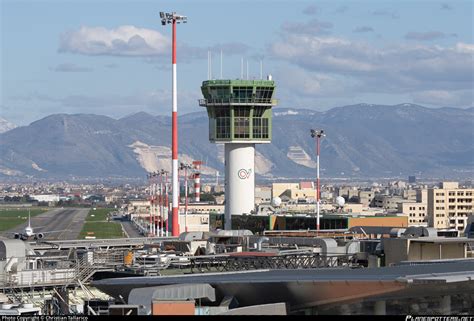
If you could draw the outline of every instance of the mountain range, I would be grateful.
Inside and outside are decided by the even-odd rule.
[[[3,133],[8,131],[17,127],[17,126],[10,122],[0,117],[0,133]]]
[[[327,135],[321,143],[321,175],[328,177],[387,177],[413,175],[465,176],[470,178],[474,171],[474,109],[444,108],[433,109],[411,104],[404,104],[391,106],[359,104],[335,108],[322,112],[306,109],[274,108],[273,113],[273,135],[271,144],[256,145],[256,172],[260,178],[309,178],[315,176],[315,142],[310,135],[310,128],[324,129]],[[145,177],[146,173],[163,168],[170,170],[171,119],[167,116],[152,116],[142,111],[119,119],[90,114],[54,114],[34,122],[27,126],[17,127],[0,134],[0,174],[4,177],[39,177],[61,179],[73,177]],[[180,161],[202,160],[206,163],[202,174],[215,176],[217,171],[224,173],[223,145],[211,144],[208,139],[208,118],[204,110],[179,116],[179,143]]]

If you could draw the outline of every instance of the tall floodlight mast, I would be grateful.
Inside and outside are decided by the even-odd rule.
[[[172,236],[179,236],[179,215],[178,211],[179,203],[179,192],[178,169],[178,135],[177,112],[177,89],[176,66],[176,24],[183,23],[187,23],[187,17],[185,16],[176,14],[175,12],[169,13],[160,12],[160,16],[162,25],[172,24]]]
[[[311,129],[311,136],[312,138],[316,138],[316,160],[317,166],[316,195],[316,214],[317,216],[316,229],[319,233],[320,227],[320,201],[321,197],[320,188],[320,164],[319,160],[320,156],[320,142],[321,138],[327,136],[324,134],[324,130],[317,130]]]

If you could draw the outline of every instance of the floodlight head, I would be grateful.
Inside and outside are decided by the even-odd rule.
[[[160,13],[160,18],[163,19],[165,18],[165,16],[164,12],[160,12],[159,15]]]
[[[317,130],[311,129],[311,137],[313,138],[317,137],[319,138],[327,136],[324,134],[324,130]]]

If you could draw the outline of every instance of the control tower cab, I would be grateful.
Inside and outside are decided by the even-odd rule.
[[[255,172],[254,168],[255,150],[255,143],[271,143],[272,114],[271,109],[278,102],[274,98],[275,84],[270,75],[267,80],[209,80],[203,82],[201,88],[204,98],[199,101],[200,106],[206,107],[209,118],[209,141],[216,143],[225,143],[225,229],[231,229],[231,219],[232,215],[250,214],[255,208],[254,198],[255,192]]]

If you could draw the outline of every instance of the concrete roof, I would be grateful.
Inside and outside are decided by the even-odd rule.
[[[284,282],[312,282],[356,280],[395,280],[400,277],[419,274],[424,275],[427,273],[447,273],[467,271],[474,271],[474,258],[461,261],[416,265],[404,265],[376,268],[363,268],[359,269],[343,268],[298,269],[272,270],[258,270],[233,272],[211,273],[180,275],[175,275],[155,277],[137,277],[106,279],[93,282],[95,286],[111,284],[119,284],[134,285],[138,287],[152,284],[157,285],[187,283],[246,283],[257,282],[261,283]]]
[[[28,254],[28,250],[30,249],[27,243],[21,240],[15,239],[3,239],[5,240],[0,240],[0,260],[4,260],[11,257],[24,257]]]
[[[470,276],[474,271],[474,259],[441,263],[429,263],[418,265],[395,266],[379,268],[362,268],[358,269],[342,268],[332,268],[288,270],[260,270],[222,273],[210,273],[173,276],[120,278],[95,281],[93,285],[102,291],[115,297],[124,296],[137,287],[156,287],[161,285],[186,284],[194,283],[198,284],[207,283],[216,289],[216,295],[220,300],[225,296],[235,296],[242,306],[282,302],[287,302],[293,309],[331,303],[344,302],[350,299],[374,296],[390,298],[405,297],[415,298],[425,295],[447,295],[447,293],[464,293],[474,291],[474,282]]]
[[[155,300],[158,301],[184,301],[204,298],[212,302],[216,301],[215,289],[208,284],[176,284],[172,285],[167,285],[151,287],[136,288],[131,291],[128,298],[128,304],[143,306],[147,314],[149,314],[151,309],[151,302]]]
[[[421,237],[419,238],[407,238],[411,241],[429,243],[447,243],[474,242],[474,240],[463,237],[450,237],[446,238],[442,237]]]

